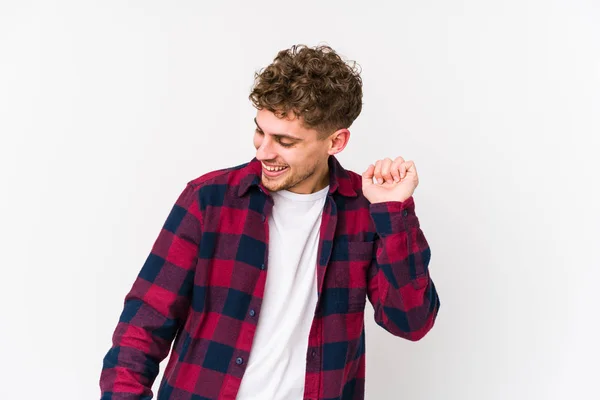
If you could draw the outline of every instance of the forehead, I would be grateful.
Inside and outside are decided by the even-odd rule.
[[[306,139],[316,135],[316,130],[312,129],[307,129],[303,126],[300,118],[294,116],[290,113],[286,118],[279,118],[272,112],[264,109],[258,111],[255,118],[257,124],[266,134],[279,135],[286,135],[304,139]]]

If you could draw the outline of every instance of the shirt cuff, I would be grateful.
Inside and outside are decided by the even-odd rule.
[[[402,232],[414,227],[419,228],[419,223],[415,213],[415,205],[413,195],[404,201],[393,201],[370,204],[370,210],[371,216],[375,225],[376,232],[382,237],[393,234]]]

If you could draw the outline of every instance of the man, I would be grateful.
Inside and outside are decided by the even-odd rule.
[[[380,159],[361,175],[343,169],[335,157],[348,144],[350,126],[360,113],[362,105],[362,81],[357,71],[327,46],[296,46],[279,52],[272,64],[256,75],[250,98],[257,109],[254,138],[256,158],[241,166],[210,172],[188,183],[176,202],[129,294],[113,337],[113,346],[105,357],[100,382],[103,399],[151,399],[151,387],[162,362],[175,342],[158,391],[158,399],[240,399],[245,400],[364,399],[365,359],[364,309],[367,297],[374,308],[376,322],[392,334],[410,340],[419,340],[432,328],[441,304],[429,273],[430,250],[416,217],[413,193],[419,181],[415,164],[400,157]]]

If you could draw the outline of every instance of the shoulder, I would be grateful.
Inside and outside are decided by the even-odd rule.
[[[246,161],[246,163],[238,165],[210,171],[203,174],[189,181],[188,185],[198,189],[209,187],[213,185],[218,185],[229,184],[237,180],[237,181],[241,180],[243,176],[248,175],[246,170],[250,163]]]
[[[346,172],[350,181],[352,187],[357,193],[362,194],[362,175],[355,172],[351,170],[346,170]]]
[[[362,189],[363,188],[362,181],[362,175],[352,170],[348,169],[344,169],[342,173],[338,177],[338,181],[343,193],[350,195],[347,197],[357,200],[361,203],[364,203],[365,198],[364,197]]]
[[[201,209],[211,206],[219,206],[233,202],[243,194],[250,184],[256,180],[256,173],[257,167],[256,162],[250,161],[243,164],[214,170],[205,173],[187,182],[187,190],[193,193],[193,195],[199,203]]]

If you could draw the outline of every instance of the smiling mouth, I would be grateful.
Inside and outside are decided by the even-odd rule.
[[[262,164],[264,174],[270,177],[275,177],[280,175],[284,172],[290,167],[286,166],[268,166],[264,164]]]

